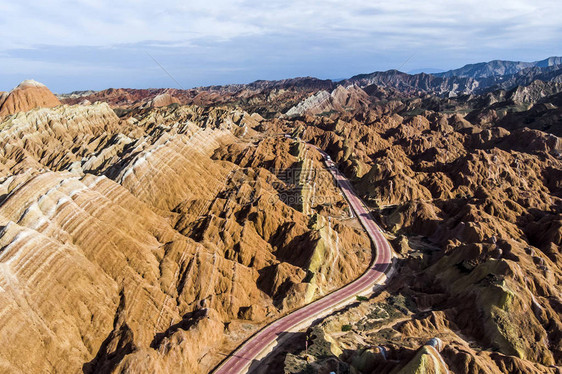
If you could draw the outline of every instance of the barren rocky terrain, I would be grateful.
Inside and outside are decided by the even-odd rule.
[[[0,351],[3,370],[10,372],[86,372],[138,370],[208,372],[225,354],[262,324],[353,280],[368,266],[372,249],[366,235],[349,218],[347,205],[327,173],[315,173],[323,168],[318,154],[308,153],[301,144],[285,137],[281,127],[237,109],[168,106],[163,108],[140,108],[119,118],[106,103],[33,110],[7,117],[1,126],[1,230],[3,342],[17,340]],[[39,352],[30,359],[29,351]]]
[[[458,116],[428,112],[408,118],[396,115],[374,119],[371,123],[347,115],[328,120],[309,120],[305,138],[327,149],[351,178],[393,240],[394,248],[399,254],[397,269],[386,290],[375,298],[328,319],[307,332],[312,342],[308,353],[298,350],[289,352],[285,359],[285,372],[329,371],[337,368],[361,372],[413,372],[413,365],[423,372],[444,372],[433,367],[435,360],[420,358],[425,343],[436,336],[444,343],[442,356],[450,371],[457,373],[519,372],[524,373],[558,372],[562,357],[560,341],[562,336],[560,286],[560,249],[562,236],[560,143],[558,138],[535,130],[521,129],[511,132],[501,127],[485,128],[471,124]]]
[[[369,266],[374,249],[327,170],[319,153],[303,145],[299,138],[324,150],[351,181],[391,241],[397,257],[392,278],[380,292],[330,316],[292,338],[290,343],[267,358],[267,372],[292,373],[444,373],[559,373],[562,365],[562,184],[560,83],[554,78],[494,88],[480,94],[446,95],[446,84],[437,90],[405,89],[401,84],[384,84],[369,77],[339,83],[309,78],[187,90],[161,89],[140,90],[114,89],[55,97],[45,86],[29,80],[0,97],[0,330],[0,372],[207,373],[261,326],[354,280]]]

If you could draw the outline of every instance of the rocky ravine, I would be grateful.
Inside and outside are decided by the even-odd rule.
[[[369,264],[371,247],[316,154],[284,134],[302,138],[328,152],[371,208],[400,255],[390,287],[298,334],[285,350],[276,351],[269,367],[285,373],[318,372],[388,373],[435,372],[474,373],[557,373],[562,362],[561,240],[562,236],[562,152],[558,131],[560,84],[538,81],[512,90],[452,98],[377,86],[333,86],[329,81],[302,79],[193,90],[108,90],[70,99],[83,104],[37,109],[6,116],[0,124],[0,305],[1,369],[7,372],[208,372],[232,349],[264,324],[356,278]]]
[[[391,110],[388,115],[369,112],[333,114],[329,118],[305,117],[300,127],[303,138],[325,149],[355,183],[356,188],[369,203],[382,225],[394,238],[395,249],[400,253],[397,270],[387,290],[370,300],[329,318],[306,332],[311,343],[305,352],[305,334],[297,335],[293,346],[272,359],[284,373],[327,372],[382,373],[445,372],[445,366],[453,373],[558,373],[562,364],[562,314],[561,283],[562,207],[560,139],[550,134],[524,128],[511,132],[498,126],[482,126],[469,122],[460,115],[426,111],[421,115],[399,115]],[[425,344],[433,338],[439,338],[443,344],[441,354]]]
[[[12,115],[0,123],[0,198],[0,306],[1,372],[207,372],[259,326],[354,279],[367,267],[371,252],[368,238],[348,216],[348,207],[327,174],[312,172],[324,168],[317,155],[308,152],[296,142],[279,135],[279,125],[234,109],[173,105],[159,109],[137,108],[120,119],[106,103],[93,105],[61,106],[54,109],[37,109]]]

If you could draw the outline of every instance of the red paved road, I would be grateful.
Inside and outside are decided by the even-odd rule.
[[[366,208],[354,192],[350,183],[335,167],[328,167],[376,247],[376,253],[375,258],[370,267],[361,277],[344,287],[278,320],[267,326],[251,338],[234,352],[213,372],[217,374],[234,374],[245,373],[254,359],[269,345],[278,339],[279,335],[289,330],[300,323],[336,305],[349,298],[377,285],[391,264],[392,258],[392,252],[391,248]],[[326,158],[325,153],[319,150]]]

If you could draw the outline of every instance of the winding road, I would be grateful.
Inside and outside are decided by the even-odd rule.
[[[392,262],[392,248],[373,219],[365,206],[355,193],[350,183],[337,169],[327,154],[315,146],[309,145],[319,151],[324,158],[327,167],[330,171],[347,200],[376,247],[374,259],[366,272],[356,280],[340,289],[331,293],[320,299],[297,310],[270,324],[250,338],[233,352],[215,369],[214,374],[234,374],[245,373],[252,369],[252,364],[256,364],[277,345],[282,343],[286,332],[297,331],[305,327],[313,321],[326,315],[356,300],[356,296],[373,293],[375,287],[386,280],[386,274],[390,269]]]

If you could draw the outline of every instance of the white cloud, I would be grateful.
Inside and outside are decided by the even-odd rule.
[[[157,2],[144,0],[32,0],[25,3],[3,0],[0,4],[0,57],[0,73],[28,76],[29,69],[53,76],[60,67],[59,76],[66,71],[87,76],[90,68],[99,70],[99,77],[107,70],[107,85],[134,85],[145,81],[131,73],[127,81],[120,80],[124,75],[114,71],[138,69],[150,75],[154,64],[144,53],[147,48],[168,68],[178,75],[183,74],[188,84],[215,83],[286,77],[305,74],[340,78],[351,74],[399,67],[408,59],[404,71],[420,67],[453,68],[463,64],[498,58],[530,60],[560,53],[562,34],[559,17],[562,12],[562,3],[549,0],[514,0],[507,2],[484,0],[396,0],[390,1],[340,0],[161,0]],[[204,80],[206,70],[211,78]]]
[[[79,45],[104,46],[145,41],[186,42],[200,38],[218,41],[257,34],[314,34],[328,38],[366,38],[394,35],[404,42],[417,44],[420,39],[427,38],[446,44],[451,41],[464,44],[483,37],[477,34],[480,29],[489,28],[502,35],[510,30],[514,45],[522,35],[529,40],[541,40],[560,36],[559,15],[562,11],[562,3],[546,0],[519,0],[504,2],[476,0],[444,1],[397,1],[377,2],[353,0],[340,1],[330,0],[282,0],[261,1],[225,0],[163,1],[155,2],[127,0],[123,1],[91,0],[66,1],[62,0],[47,0],[22,3],[12,2],[0,6],[2,49],[29,47],[40,44],[64,46]]]

